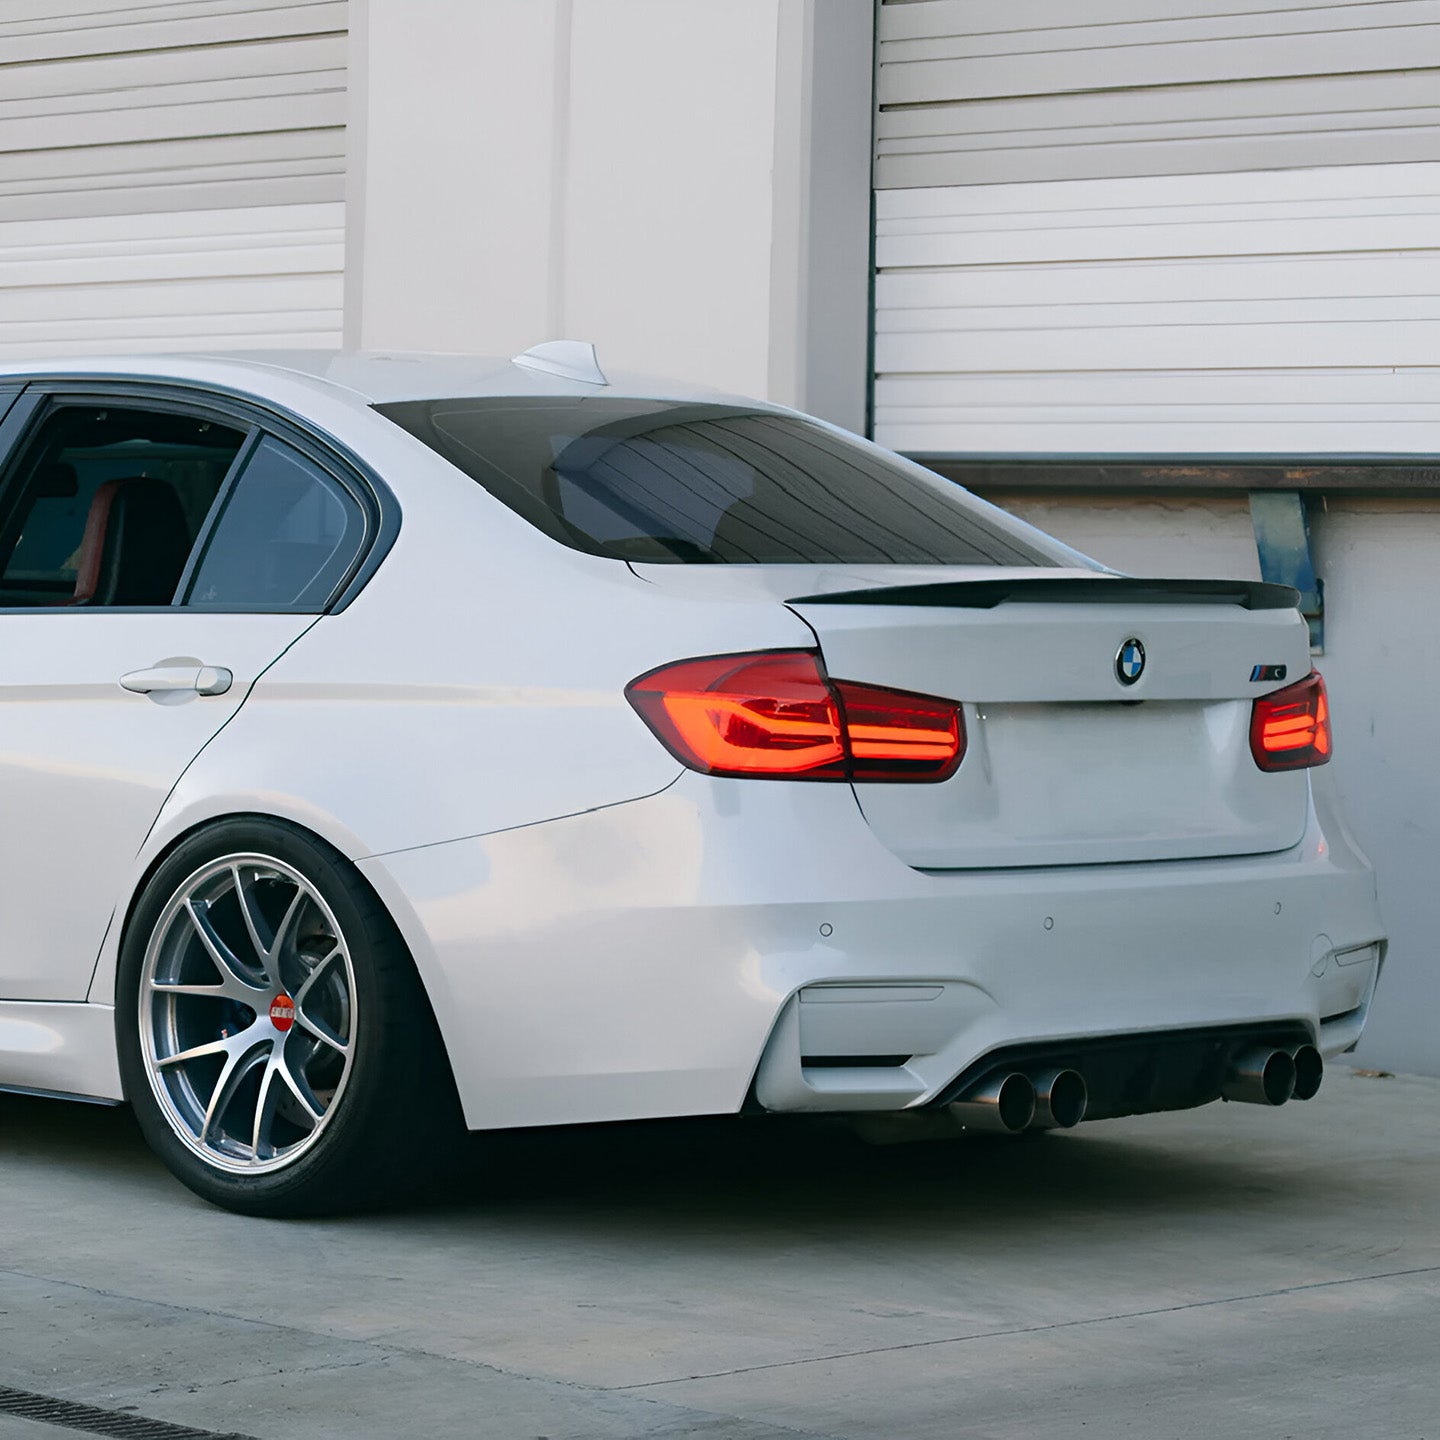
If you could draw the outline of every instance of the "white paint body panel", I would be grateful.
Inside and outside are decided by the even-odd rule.
[[[80,1001],[86,996],[98,952],[130,866],[184,768],[239,709],[255,676],[313,623],[313,616],[207,614],[196,611],[133,613],[58,609],[0,613],[0,795],[11,821],[0,830],[0,912],[4,917],[4,945],[0,952],[0,1000]],[[120,675],[184,657],[232,671],[233,683],[222,696],[135,694],[120,687]]]
[[[116,1055],[113,1008],[102,1004],[74,1003],[66,1004],[0,1001],[0,1087],[42,1092],[60,1096],[118,1101],[124,1098]]]
[[[509,1126],[733,1111],[741,1107],[767,1044],[775,1047],[768,1104],[775,1109],[890,1109],[924,1102],[981,1053],[1020,1040],[1280,1019],[1310,1023],[1331,1056],[1357,1038],[1376,965],[1312,970],[1317,936],[1326,935],[1325,953],[1377,937],[1373,876],[1360,856],[1312,815],[1302,844],[1280,855],[1166,864],[1095,866],[937,876],[918,873],[891,854],[866,825],[846,787],[709,780],[689,773],[661,796],[536,827],[362,861],[360,866],[447,988],[433,996],[472,1127]],[[807,1072],[780,1022],[803,986],[900,982],[943,987],[933,1019],[922,1002],[902,1037],[885,1015],[860,1053],[915,1053],[900,1091],[875,1072]],[[1328,1031],[1321,1018],[1349,1017]]]
[[[1303,773],[1261,774],[1249,749],[1252,699],[1284,682],[1255,685],[1249,679],[1256,664],[1283,664],[1292,679],[1309,671],[1308,630],[1296,610],[1246,610],[1233,606],[1007,602],[987,609],[801,602],[793,608],[815,629],[830,675],[966,701],[967,751],[955,776],[936,785],[865,784],[856,788],[867,820],[902,859],[921,868],[1086,864],[1258,853],[1286,849],[1300,841],[1308,788]],[[1149,659],[1136,684],[1126,689],[1115,677],[1116,656],[1131,637],[1141,640]]]
[[[555,545],[365,403],[412,393],[586,393],[574,384],[493,362],[339,362],[316,355],[295,369],[223,359],[129,361],[126,373],[222,387],[307,419],[386,478],[403,513],[395,546],[356,600],[309,627],[255,683],[237,715],[185,766],[150,828],[117,858],[112,892],[94,902],[124,917],[149,866],[194,826],[233,812],[270,814],[308,827],[356,862],[399,924],[435,1008],[471,1125],[512,1126],[736,1110],[764,1060],[766,1103],[781,1109],[867,1109],[923,1103],[982,1052],[1019,1040],[1247,1022],[1302,1024],[1333,1054],[1359,1035],[1380,957],[1341,968],[1331,953],[1382,939],[1371,872],[1329,810],[1321,772],[1311,807],[1303,777],[1297,842],[1272,855],[1136,864],[1095,864],[929,875],[904,862],[868,822],[848,785],[710,779],[681,769],[621,698],[625,682],[653,666],[690,655],[814,644],[809,626],[762,584],[666,585]],[[45,1057],[81,1053],[110,1012],[122,923],[106,934],[86,1006],[48,1007],[42,1023],[18,999],[0,1007],[2,1083],[114,1095],[113,1050],[94,1053],[80,1068]],[[872,1032],[847,1004],[816,1005],[807,1030],[913,1046],[906,1076],[811,1072],[799,1062],[798,991],[835,983],[938,990],[924,1001],[879,999]],[[213,650],[209,631],[184,649],[245,675],[243,661]],[[285,648],[255,617],[221,617],[252,628],[260,655]],[[127,618],[25,615],[32,626]],[[645,383],[617,378],[612,393],[656,393]],[[840,584],[835,572],[793,595]],[[76,361],[60,371],[92,374],[99,366]]]
[[[855,603],[808,603],[800,599],[793,607],[819,635],[829,672],[838,677],[998,704],[1100,702],[1120,699],[1163,702],[1249,698],[1277,686],[1249,682],[1255,663],[1285,664],[1290,678],[1302,678],[1309,670],[1308,631],[1295,610],[1245,610],[1235,605],[1038,603],[1010,601],[983,610],[918,604],[902,606]],[[1120,688],[1113,665],[1120,648],[1129,637],[1139,637],[1152,657],[1131,689]],[[1017,572],[1048,579],[1055,571]]]

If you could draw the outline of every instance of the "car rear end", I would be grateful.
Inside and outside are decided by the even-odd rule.
[[[546,1087],[589,1084],[593,1102],[524,1109],[528,1123],[755,1106],[772,1112],[920,1113],[943,1125],[1013,1128],[1192,1106],[1222,1097],[1273,1104],[1315,1093],[1322,1063],[1359,1039],[1384,954],[1372,874],[1335,812],[1324,769],[1334,750],[1326,698],[1291,591],[1245,582],[1144,581],[1118,577],[897,459],[806,420],[758,407],[557,400],[390,406],[386,411],[561,544],[626,565],[648,605],[655,663],[624,680],[641,741],[668,749],[681,774],[666,792],[571,822],[574,845],[629,846],[648,864],[609,900],[582,905],[589,964],[556,999],[575,1045],[545,1049]],[[739,626],[733,646],[687,645],[689,616],[779,606],[794,620],[794,644],[755,646]],[[524,888],[559,894],[560,929],[539,917],[529,938],[537,955],[578,940],[565,926],[567,871],[537,850]],[[513,842],[486,840],[487,874]]]
[[[632,694],[662,740],[715,786],[774,783],[778,755],[795,757],[787,842],[766,835],[766,854],[788,853],[796,873],[826,855],[835,899],[815,907],[816,965],[803,979],[788,958],[773,988],[787,993],[757,1072],[754,1098],[764,1109],[864,1111],[943,1106],[950,1121],[1006,1128],[1183,1107],[1225,1096],[1271,1104],[1316,1093],[1320,1064],[1358,1039],[1384,952],[1371,875],[1313,776],[1333,750],[1323,681],[1310,669],[1307,633],[1289,595],[1272,587],[1030,575],[814,595],[791,602],[815,633],[815,649],[668,667],[637,681]],[[856,801],[854,845],[814,840],[824,824],[801,787],[843,775]],[[699,712],[728,746],[709,746]],[[798,685],[805,663],[814,668],[811,695]],[[829,715],[835,744],[821,746]],[[718,802],[709,824],[727,824]]]

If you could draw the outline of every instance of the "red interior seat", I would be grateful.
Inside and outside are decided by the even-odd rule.
[[[167,605],[172,601],[192,543],[182,506],[173,488],[161,480],[145,477],[126,477],[103,482],[92,499],[79,552],[76,583],[69,605],[140,606]]]

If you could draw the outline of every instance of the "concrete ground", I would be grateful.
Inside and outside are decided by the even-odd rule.
[[[205,1429],[277,1440],[468,1437],[490,1440],[590,1440],[691,1435],[721,1440],[816,1436],[863,1440],[1281,1439],[1440,1440],[1440,1081],[1335,1073],[1315,1102],[1272,1111],[1241,1105],[1085,1126],[1070,1134],[872,1150],[827,1131],[757,1122],[697,1122],[508,1137],[491,1148],[492,1172],[406,1212],[314,1224],[233,1218],[189,1196],[149,1157],[126,1113],[0,1095],[0,1385]],[[0,1415],[2,1440],[79,1433]]]

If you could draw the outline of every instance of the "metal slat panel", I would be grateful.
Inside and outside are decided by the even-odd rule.
[[[346,6],[333,0],[151,0],[151,4],[64,0],[8,0],[0,13],[0,342],[6,356],[104,349],[337,343],[340,331],[344,241]]]
[[[1216,40],[1201,44],[1154,44],[928,60],[881,67],[880,104],[927,104],[964,97],[973,99],[1158,85],[1207,84],[1241,80],[1440,66],[1440,26],[1425,24],[1370,31],[1332,32]]]
[[[315,285],[308,275],[256,275],[220,277],[202,273],[194,276],[176,275],[151,283],[137,282],[57,287],[52,291],[39,287],[6,297],[7,314],[6,333],[11,344],[31,336],[41,339],[52,337],[69,324],[86,336],[111,323],[124,330],[152,324],[160,334],[184,334],[221,316],[336,312],[340,293],[334,285]],[[313,265],[313,259],[298,251],[301,264]]]
[[[256,44],[240,44],[194,49],[173,49],[17,66],[8,72],[0,88],[0,105],[5,111],[27,105],[47,105],[55,110],[95,108],[134,102],[133,96],[156,91],[172,101],[184,86],[277,82],[289,75],[334,75],[343,90],[347,50],[345,36],[325,35],[264,41],[262,50]]]
[[[38,29],[59,30],[89,26],[104,22],[114,25],[129,24],[144,20],[165,20],[201,15],[220,15],[237,12],[256,12],[268,9],[278,10],[295,8],[296,0],[5,0],[4,10],[0,12],[0,27],[33,31]]]
[[[1012,370],[1033,367],[1040,352],[1051,369],[1207,369],[1234,363],[1239,356],[1256,368],[1283,366],[1300,353],[1357,366],[1424,365],[1440,353],[1440,317],[1384,324],[1294,320],[1282,326],[1252,325],[1248,320],[1200,325],[1177,323],[1097,326],[1054,323],[1023,332],[1012,329],[981,329],[899,335],[878,334],[874,345],[877,374],[905,368],[925,372],[962,370]]]
[[[1093,455],[1191,455],[1268,454],[1298,456],[1366,454],[1434,454],[1440,446],[1440,429],[1433,420],[1401,420],[1382,411],[1369,423],[1317,413],[1288,413],[1275,405],[1253,410],[1249,420],[1217,419],[1204,404],[1191,410],[1166,408],[1158,417],[1133,418],[1122,407],[1113,414],[1097,411],[1082,417],[1058,415],[1050,407],[1015,413],[1013,417],[992,416],[965,432],[975,443],[956,449],[954,425],[890,425],[883,443],[912,455],[990,454]]]
[[[1289,219],[1166,223],[1085,227],[1068,226],[967,229],[883,238],[877,242],[877,264],[885,267],[934,267],[995,264],[1073,263],[1079,261],[1225,257],[1236,254],[1293,255],[1299,245],[1328,245],[1338,251],[1363,251],[1377,247],[1377,218],[1360,216],[1333,218],[1323,226],[1323,236],[1299,236]],[[1398,214],[1385,217],[1384,237],[1387,248],[1416,249],[1432,247],[1437,238],[1434,216]]]
[[[1075,23],[1075,0],[906,0],[906,4],[884,0],[880,23],[880,40],[893,41],[967,33],[1052,31]],[[1215,17],[1246,17],[1242,23],[1257,23],[1247,17],[1264,17],[1296,8],[1312,12],[1352,12],[1362,9],[1384,9],[1386,5],[1344,0],[1312,0],[1307,4],[1286,6],[1278,0],[1085,0],[1084,15],[1087,26],[1117,26],[1169,17],[1184,19]]]
[[[0,119],[0,151],[72,149],[95,145],[138,143],[190,138],[197,133],[228,134],[259,134],[269,130],[336,129],[343,125],[345,105],[344,93],[288,94],[280,93],[224,101],[210,100],[188,106],[165,104],[75,115],[47,115],[10,120]]]
[[[1108,176],[1182,174],[1440,159],[1440,6],[1433,0],[1379,0],[1369,4],[1254,5],[1228,0],[1096,0],[1076,24],[1076,7],[1040,0],[1001,5],[985,0],[888,0],[880,10],[876,182],[879,189]]]
[[[878,334],[893,338],[896,346],[928,344],[963,331],[969,342],[980,334],[1020,332],[1072,332],[1090,335],[1100,345],[1109,331],[1140,333],[1199,331],[1210,326],[1223,333],[1238,326],[1262,326],[1272,332],[1282,328],[1313,325],[1317,313],[1314,297],[1244,302],[1243,310],[1232,300],[1170,300],[1153,303],[1116,302],[1102,305],[1087,295],[1068,304],[926,308],[886,313]],[[1399,325],[1440,320],[1440,296],[1419,294],[1403,296],[1330,297],[1324,304],[1325,324]],[[1295,332],[1287,328],[1287,339]]]
[[[316,161],[330,173],[343,174],[344,134],[336,130],[271,132],[236,136],[199,136],[154,144],[100,145],[71,150],[0,154],[0,195],[15,193],[74,192],[84,194],[103,186],[185,184],[193,180],[222,179],[232,175],[266,173],[271,167],[283,175],[286,161]]]
[[[1433,23],[1432,0],[1374,0],[1353,4],[1264,6],[1248,12],[1227,5],[1207,6],[1204,14],[1152,1],[1131,6],[1123,18],[1117,13],[1103,20],[1092,5],[1049,11],[1051,24],[1040,24],[1036,8],[1020,3],[1004,14],[984,15],[984,7],[967,5],[963,11],[935,4],[908,5],[900,8],[927,13],[929,23],[902,35],[894,33],[886,18],[897,13],[894,4],[881,14],[881,64],[992,54],[1127,48],[1144,45],[1370,30]]]
[[[1393,450],[1414,440],[1440,374],[1440,192],[1440,163],[1281,172],[886,191],[878,195],[875,433],[882,443],[917,453],[1158,451]]]
[[[269,166],[259,179],[231,178],[208,183],[188,180],[166,185],[147,186],[125,183],[122,188],[58,193],[0,193],[0,225],[35,219],[63,219],[144,213],[188,212],[194,209],[270,206],[344,201],[344,174],[312,168],[315,162],[297,162],[284,174]]]
[[[884,188],[945,184],[985,184],[1156,173],[1185,174],[1244,169],[1304,168],[1323,165],[1440,160],[1440,81],[1434,71],[1416,73],[1260,81],[1198,87],[1174,87],[885,111],[877,119],[877,169]]]
[[[271,233],[308,233],[320,230],[341,231],[344,211],[334,206],[317,205],[291,207],[258,217],[252,212],[237,210],[199,211],[183,220],[158,214],[98,218],[81,225],[38,222],[10,225],[0,238],[0,243],[11,250],[42,250],[53,253],[56,249],[94,247],[97,251],[118,244],[145,246],[157,242],[182,248],[192,244],[204,244],[240,234]]]
[[[60,28],[40,22],[27,26],[0,22],[0,39],[7,65],[233,43],[309,34],[342,33],[346,25],[346,7],[342,0],[327,0],[323,3],[296,4],[267,8],[251,4],[225,14],[211,9],[167,15],[157,9],[150,12],[163,17],[125,24],[97,23],[92,19]],[[106,22],[115,18],[106,11],[100,18]]]
[[[994,308],[1008,317],[1024,310],[1079,304],[1108,312],[1122,306],[1222,304],[1341,302],[1367,297],[1406,300],[1434,295],[1436,265],[1433,256],[1419,252],[1394,256],[1369,254],[1267,257],[1241,256],[1213,258],[1201,264],[1186,260],[1125,264],[983,266],[940,271],[886,271],[877,277],[877,317],[890,329],[905,317]]]
[[[1238,412],[1278,406],[1292,412],[1347,410],[1374,418],[1382,411],[1418,419],[1423,412],[1434,419],[1440,367],[1401,367],[1389,372],[1348,368],[1309,371],[1292,366],[1259,372],[1230,368],[1188,378],[1195,391],[1182,398],[1175,394],[1176,375],[1166,372],[1077,372],[1068,379],[1065,403],[1047,406],[1047,415],[1066,420],[1085,417],[1097,406],[1113,414],[1123,408],[1143,412],[1191,410],[1198,414],[1222,408]],[[1029,411],[1036,399],[1032,375],[959,373],[939,376],[893,375],[877,383],[877,398],[896,413],[910,411],[942,423],[941,411]]]
[[[1380,213],[1396,199],[1431,196],[1437,171],[1433,163],[1350,168],[1335,172],[1343,176],[1343,186],[1331,175],[1293,172],[1239,173],[1221,176],[1147,177],[1142,187],[1127,178],[1077,181],[1073,189],[1052,183],[1019,183],[1005,186],[939,187],[876,196],[877,213],[881,224],[902,227],[917,218],[965,215],[1063,215],[1083,211],[1151,211],[1158,207],[1255,205],[1261,207],[1289,202],[1322,203],[1333,209],[1349,201],[1362,204],[1372,199],[1383,202]]]
[[[885,110],[877,118],[882,154],[908,143],[917,145],[950,136],[955,143],[991,143],[1011,149],[1010,135],[1049,135],[1051,143],[1074,143],[1071,136],[1056,137],[1056,130],[1114,131],[1124,138],[1165,135],[1166,130],[1189,123],[1218,125],[1228,122],[1237,127],[1269,121],[1294,126],[1307,120],[1316,125],[1336,124],[1338,110],[1355,123],[1357,114],[1380,115],[1388,109],[1417,110],[1438,104],[1434,78],[1426,72],[1312,78],[1304,77],[1210,86],[1162,87],[1090,94],[1009,98],[967,107],[944,104]]]
[[[240,211],[195,212],[188,214],[109,217],[81,222],[29,222],[7,227],[0,242],[0,302],[7,322],[42,318],[47,305],[71,315],[65,296],[85,292],[93,299],[102,289],[115,292],[110,307],[129,304],[133,285],[202,279],[220,283],[236,279],[275,283],[265,277],[282,277],[308,284],[314,279],[326,283],[338,273],[344,249],[343,207],[307,205]]]

